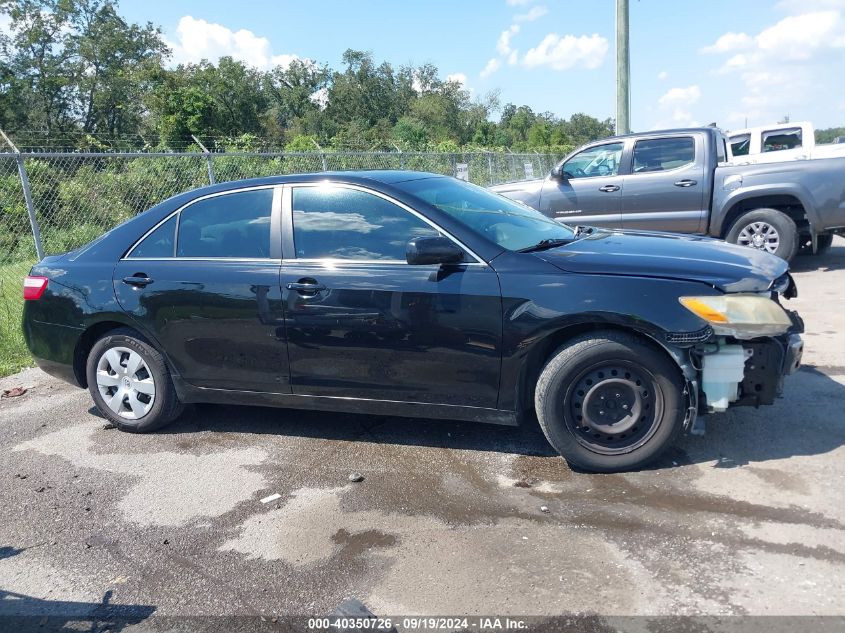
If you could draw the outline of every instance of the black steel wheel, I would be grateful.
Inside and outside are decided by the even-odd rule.
[[[565,419],[579,442],[591,450],[603,454],[612,455],[631,451],[647,442],[654,433],[662,418],[663,404],[663,395],[660,385],[647,370],[632,364],[612,362],[600,363],[585,371],[565,396],[565,402],[569,407],[569,414]]]
[[[686,410],[685,384],[680,369],[670,356],[654,344],[636,335],[617,331],[590,333],[573,339],[552,355],[540,374],[535,390],[535,407],[540,425],[549,442],[571,465],[584,470],[599,472],[615,472],[640,468],[657,458],[673,441],[682,428]]]

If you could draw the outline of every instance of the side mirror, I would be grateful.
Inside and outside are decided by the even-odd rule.
[[[555,179],[561,180],[565,180],[566,178],[565,174],[563,170],[563,164],[559,164],[554,167],[551,171],[551,177]]]
[[[417,237],[408,241],[406,248],[406,263],[413,265],[461,263],[464,258],[463,250],[448,238],[444,237]]]

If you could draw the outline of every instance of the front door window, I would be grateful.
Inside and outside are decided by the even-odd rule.
[[[618,142],[593,147],[586,149],[567,160],[562,167],[561,172],[566,179],[573,179],[591,177],[614,176],[618,174],[624,143]]]

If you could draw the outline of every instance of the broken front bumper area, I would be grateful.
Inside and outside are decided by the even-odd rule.
[[[733,406],[756,406],[772,404],[782,392],[784,376],[794,373],[800,365],[803,352],[803,342],[799,334],[791,334],[784,337],[780,337],[761,342],[743,342],[742,347],[746,356],[743,379],[739,386],[739,398],[730,404]]]
[[[696,436],[705,432],[704,414],[725,412],[729,407],[770,405],[782,393],[784,377],[796,371],[800,366],[803,350],[803,341],[798,333],[790,333],[782,336],[748,341],[721,340],[702,346],[691,353],[699,379],[688,383],[688,391],[696,390],[696,398],[690,398],[691,405],[685,426]]]
[[[707,340],[686,348],[686,358],[681,363],[687,380],[686,395],[689,406],[684,428],[695,434],[704,434],[704,421],[701,416],[711,413],[723,412],[733,406],[751,406],[770,405],[782,393],[784,377],[795,372],[800,366],[803,354],[803,342],[800,335],[804,332],[804,324],[797,312],[785,310],[791,322],[787,331],[780,335],[741,339],[726,335],[714,335],[712,330]],[[786,281],[790,283],[794,297],[794,282],[787,276]]]

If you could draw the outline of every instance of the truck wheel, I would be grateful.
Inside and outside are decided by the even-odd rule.
[[[731,227],[726,237],[726,241],[744,246],[755,248],[778,256],[787,261],[791,261],[797,253],[799,245],[798,232],[795,222],[788,216],[782,212],[775,209],[761,208],[747,213],[739,217]]]
[[[96,406],[104,416],[121,430],[141,433],[155,430],[174,420],[182,411],[183,406],[178,399],[164,358],[137,332],[129,328],[119,328],[109,332],[94,344],[89,354],[86,367],[88,387]]]
[[[540,425],[549,442],[571,466],[594,472],[615,472],[639,468],[656,459],[676,438],[682,427],[686,412],[683,380],[679,368],[668,357],[631,334],[607,331],[585,335],[572,340],[554,354],[541,372],[535,391],[535,407]]]

